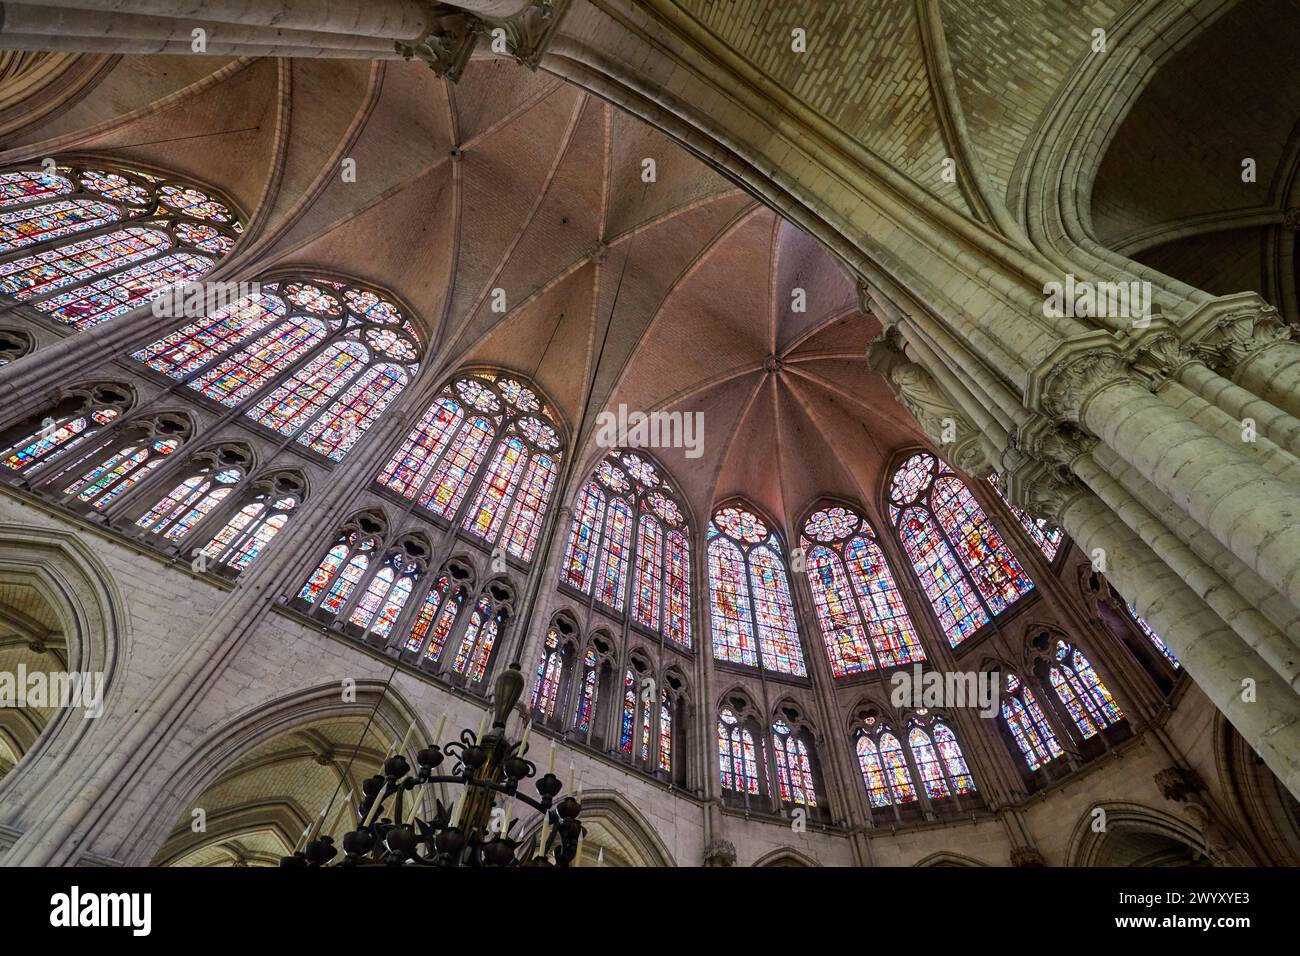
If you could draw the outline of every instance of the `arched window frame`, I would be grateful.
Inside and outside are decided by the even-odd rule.
[[[866,713],[859,721],[852,735],[854,754],[863,788],[862,793],[869,813],[873,819],[882,814],[897,822],[910,820],[920,815],[927,804],[923,800],[923,789],[919,784],[919,775],[907,744],[905,731],[901,736],[891,723],[877,711]]]
[[[292,437],[295,449],[328,461],[340,461],[397,399],[417,374],[424,347],[415,326],[386,294],[362,285],[316,276],[261,281],[255,291],[189,321],[131,354],[133,359],[168,384],[179,383],[187,395],[227,414],[237,409],[244,425],[282,441]]]
[[[114,163],[72,159],[48,168],[28,164],[6,168],[0,175],[0,299],[20,303],[56,324],[84,329],[124,315],[201,278],[233,250],[244,229],[231,203],[209,188]],[[49,221],[75,209],[96,210],[87,228],[74,228],[76,217],[70,216],[37,241],[26,242],[19,224]],[[38,195],[45,186],[57,189],[56,193]],[[104,258],[111,248],[113,259]]]
[[[1047,682],[1054,692],[1056,706],[1068,716],[1070,729],[1082,742],[1127,724],[1123,711],[1095,670],[1090,658],[1074,644],[1057,639],[1052,659],[1044,659],[1040,666],[1046,669]]]
[[[241,573],[270,547],[306,499],[307,489],[305,479],[296,471],[280,471],[266,474],[245,485],[243,494],[229,496],[220,509],[206,519],[204,533],[215,530],[206,545],[192,552],[201,565],[200,569],[232,577]]]
[[[925,650],[898,586],[898,580],[870,523],[857,511],[843,504],[828,502],[813,511],[804,521],[801,542],[815,614],[833,675],[838,678],[926,661]],[[871,591],[850,566],[850,548],[856,553],[863,545],[873,549],[883,570],[870,584]],[[849,606],[842,610],[850,616],[838,628],[831,619],[834,584],[841,581]],[[848,642],[835,637],[840,631],[849,634]]]
[[[487,582],[472,603],[461,609],[457,623],[443,651],[439,673],[453,684],[482,690],[488,688],[496,659],[507,636],[507,629],[513,615],[514,590],[506,579],[495,579]]]
[[[891,472],[888,508],[891,521],[912,567],[914,576],[943,633],[954,648],[987,631],[992,621],[1021,606],[1026,598],[1034,592],[1035,584],[1009,545],[1003,539],[966,481],[938,457],[927,451],[919,451],[906,455]],[[1001,570],[1005,575],[1003,586],[1017,591],[1014,596],[994,593],[995,587],[982,588],[972,568],[968,551],[958,547],[951,529],[937,512],[932,499],[939,482],[959,484],[975,506],[970,518],[983,524],[986,537],[980,540],[992,543],[1001,553]],[[946,570],[955,569],[957,578],[937,594],[928,586],[900,522],[914,512],[937,534],[939,547],[929,568],[947,564]],[[956,597],[959,606],[950,623],[945,624],[938,600],[949,596]],[[978,565],[987,571],[986,561]]]
[[[166,469],[153,480],[151,495],[137,494],[132,501],[133,532],[141,539],[174,551],[184,548],[186,541],[201,537],[211,517],[228,497],[239,492],[240,485],[254,468],[255,460],[251,447],[241,442],[224,442],[198,450],[176,470]]]
[[[769,776],[766,723],[758,720],[752,707],[744,698],[729,697],[718,707],[715,736],[715,746],[718,756],[721,793],[725,802],[750,809],[769,810],[772,789]]]
[[[113,383],[96,383],[71,388],[39,412],[7,425],[0,435],[0,474],[10,481],[30,485],[55,464],[76,459],[99,445],[125,417],[135,403],[135,393],[130,387]]]
[[[553,617],[547,629],[534,678],[530,703],[531,719],[558,730],[566,729],[566,711],[574,690],[575,675],[578,670],[578,627],[570,616],[560,612]]]
[[[1049,773],[1058,766],[1058,761],[1067,754],[1056,729],[1043,707],[1041,689],[1030,687],[1030,682],[1018,674],[1007,671],[1004,675],[1004,686],[1000,708],[1001,721],[1009,747],[1030,774]]]
[[[457,535],[524,567],[533,560],[546,513],[556,489],[565,446],[557,415],[535,387],[519,375],[497,370],[461,371],[444,385],[374,480],[377,492],[404,502],[416,501],[415,513],[441,526],[453,526]],[[510,467],[504,483],[498,468]]]
[[[173,457],[183,458],[182,450],[193,436],[194,424],[189,415],[181,412],[162,411],[110,421],[89,440],[72,449],[71,445],[28,478],[31,487],[73,511],[113,516],[130,506],[130,502],[156,487],[160,471]]]
[[[568,715],[568,725],[578,740],[598,749],[612,746],[606,726],[610,724],[612,711],[621,705],[621,696],[615,693],[614,681],[617,662],[615,658],[613,637],[606,630],[597,630],[586,638],[580,669],[576,669],[571,698],[566,708]]]
[[[776,707],[768,728],[768,736],[771,742],[772,765],[768,772],[774,781],[773,794],[776,801],[785,808],[802,807],[811,815],[822,816],[825,794],[822,785],[815,734],[798,709],[789,702],[784,702]]]
[[[593,601],[604,613],[646,635],[661,636],[682,650],[691,650],[692,579],[691,574],[691,535],[682,499],[662,469],[642,450],[613,451],[599,463],[588,480],[578,490],[560,573],[561,586]],[[614,541],[616,502],[624,519],[625,546]],[[652,552],[644,546],[653,534],[656,543]]]
[[[754,669],[790,678],[808,678],[806,650],[798,626],[799,618],[784,547],[778,532],[750,506],[741,500],[718,507],[707,527],[705,556],[709,588],[710,626],[715,660],[728,665]],[[791,649],[799,654],[788,669],[780,666],[782,655],[771,651],[762,637],[756,590],[755,558],[757,554],[771,555],[775,562],[790,605],[790,619],[780,623]],[[719,576],[715,571],[715,555],[728,548],[739,554],[742,573],[740,597],[746,606],[734,609],[739,631],[731,636],[737,645],[720,644],[724,636],[718,625],[723,616],[729,619],[733,616],[720,610],[718,600]]]
[[[924,708],[917,708],[905,721],[906,733],[905,742],[919,781],[931,806],[946,802],[959,808],[970,806],[978,800],[974,775],[964,748],[951,720]],[[933,763],[938,773],[927,772],[927,760],[919,753],[914,734],[924,734],[933,755]]]

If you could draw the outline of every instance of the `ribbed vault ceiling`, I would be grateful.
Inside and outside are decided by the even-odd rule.
[[[469,362],[502,365],[534,377],[589,443],[597,410],[616,407],[704,413],[704,454],[692,459],[681,450],[660,453],[699,516],[718,498],[742,493],[775,516],[790,519],[820,494],[873,499],[887,452],[915,438],[883,380],[867,368],[864,351],[878,324],[860,312],[852,282],[820,246],[644,123],[558,80],[498,58],[476,59],[456,86],[438,79],[422,64],[255,60],[190,57],[124,57],[71,106],[10,137],[9,160],[75,152],[102,154],[175,171],[224,190],[243,210],[250,225],[233,270],[320,269],[388,287],[422,320],[432,345],[431,377]],[[504,289],[507,311],[494,310],[495,289]],[[647,158],[655,162],[655,182],[642,180]],[[806,292],[806,309],[794,310],[794,290]],[[344,181],[345,159],[355,163],[356,181]],[[600,451],[586,446],[581,459],[592,462]]]

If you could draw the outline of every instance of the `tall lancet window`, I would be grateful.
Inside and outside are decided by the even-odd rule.
[[[1051,665],[1048,673],[1051,685],[1083,738],[1087,739],[1124,719],[1124,715],[1082,651],[1059,640],[1056,649],[1056,663]]]
[[[1006,497],[1000,478],[996,474],[989,477],[989,482],[1008,507],[1012,514],[1022,526],[1050,563],[1060,551],[1065,538],[1064,530],[1052,526],[1046,519],[1036,518],[1011,503]]]
[[[332,460],[341,460],[412,379],[418,369],[422,347],[417,330],[398,307],[375,292],[327,279],[260,283],[256,291],[198,318],[136,352],[133,357],[167,378],[175,380],[221,406],[244,409],[248,419],[277,434],[294,437],[298,445]]]
[[[755,513],[739,504],[718,509],[707,529],[710,605],[714,655],[718,660],[766,669],[778,673],[803,676],[807,674],[782,547],[778,535]]]
[[[951,645],[957,646],[1032,590],[1033,582],[1001,538],[963,480],[935,456],[922,451],[908,458],[895,472],[890,487],[890,515],[921,584]]]
[[[226,204],[189,184],[139,171],[76,162],[42,167],[12,169],[0,174],[0,297],[24,304],[62,323],[82,330],[117,317],[200,279],[233,249],[244,228]]]
[[[254,482],[248,493],[235,505],[237,509],[226,518],[224,524],[200,551],[206,561],[231,574],[242,572],[263,554],[287,524],[304,498],[305,486],[300,476],[290,473],[281,473],[267,476]]]
[[[78,459],[100,443],[99,436],[120,420],[123,413],[135,401],[131,389],[105,383],[73,388],[64,398],[34,415],[7,426],[0,433],[0,467],[23,477],[59,460]]]
[[[691,646],[690,534],[679,496],[665,474],[642,452],[613,452],[597,466],[591,478],[578,490],[560,577],[562,583],[586,595],[593,595],[604,608],[619,617],[629,614],[633,624],[687,649]]]
[[[917,790],[900,740],[889,725],[874,716],[868,716],[855,736],[855,749],[869,804],[872,808],[879,809],[910,804],[917,800]]]
[[[820,628],[834,676],[839,677],[926,660],[924,652],[885,557],[871,527],[860,515],[841,505],[818,510],[805,521],[801,543],[805,553],[805,566]]]
[[[458,523],[464,532],[524,562],[532,560],[545,513],[557,479],[562,450],[554,415],[533,389],[516,378],[491,372],[477,372],[456,378],[442,389],[376,479],[380,485],[399,496],[413,501],[437,517]]]
[[[1005,690],[1001,704],[1002,716],[1014,740],[1030,770],[1036,770],[1062,755],[1063,751],[1041,707],[1031,689],[1015,674],[1007,674],[1005,681]]]

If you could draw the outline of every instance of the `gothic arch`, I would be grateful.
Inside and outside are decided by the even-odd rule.
[[[819,862],[812,857],[792,847],[784,846],[767,853],[757,859],[752,865],[755,868],[786,867],[805,867],[812,868],[822,866]]]
[[[989,865],[975,858],[947,851],[941,851],[929,855],[916,862],[914,867],[984,867]]]
[[[1136,803],[1116,801],[1101,801],[1093,804],[1081,815],[1074,828],[1065,855],[1066,866],[1133,866],[1206,864],[1206,849],[1203,839],[1192,825],[1169,813]],[[1103,832],[1093,830],[1096,810],[1105,812],[1105,828]]]
[[[583,790],[581,822],[587,829],[581,866],[594,866],[600,849],[606,849],[605,865],[640,867],[673,867],[677,865],[670,850],[648,818],[630,801],[619,792],[608,790]],[[534,815],[519,838],[526,842],[540,830],[540,815]]]
[[[125,865],[146,865],[163,851],[179,822],[182,813],[226,772],[259,746],[291,732],[304,731],[335,718],[372,718],[371,732],[391,740],[401,739],[414,722],[407,756],[414,766],[414,753],[432,734],[418,709],[412,706],[398,690],[380,680],[358,681],[355,701],[343,703],[338,683],[329,683],[297,691],[263,704],[239,716],[208,734],[191,752],[172,777],[190,784],[171,793],[140,820],[132,845],[123,851]],[[168,859],[175,859],[196,848],[183,842],[167,850]],[[283,831],[287,826],[284,807],[278,807],[276,827]],[[302,831],[296,820],[290,829],[295,842]],[[244,832],[231,825],[226,832]],[[205,842],[213,842],[209,833]]]
[[[105,710],[110,710],[116,699],[118,668],[130,652],[130,631],[124,599],[109,569],[77,535],[52,528],[37,528],[0,523],[0,581],[21,583],[35,591],[57,618],[59,634],[64,644],[62,667],[70,673],[102,673]],[[85,720],[77,709],[56,708],[19,757],[24,758],[0,780],[0,825],[17,832],[36,828],[49,808],[46,796],[52,788],[67,785],[58,777],[91,736],[98,722]]]
[[[1230,812],[1235,817],[1238,831],[1258,844],[1271,865],[1294,866],[1300,861],[1300,805],[1223,715],[1215,712],[1213,728],[1216,766],[1220,785]]]

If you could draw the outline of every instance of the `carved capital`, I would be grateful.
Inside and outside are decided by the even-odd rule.
[[[494,52],[507,53],[530,69],[536,70],[556,29],[572,0],[532,0],[531,4],[521,12],[507,19],[484,22],[481,30],[489,39],[489,43]],[[503,42],[504,49],[499,48]]]
[[[1033,847],[1023,846],[1013,847],[1010,856],[1011,865],[1017,867],[1045,867],[1046,863],[1040,851]]]
[[[1185,345],[1174,333],[1163,331],[1147,338],[1136,347],[1131,357],[1132,366],[1147,375],[1154,389],[1167,380],[1176,380],[1184,367],[1192,363],[1205,362],[1213,357],[1202,347]]]
[[[730,867],[735,865],[737,857],[736,848],[730,841],[716,839],[709,842],[704,849],[703,860],[703,865],[707,867]]]
[[[1184,802],[1205,789],[1205,784],[1195,770],[1188,768],[1170,767],[1155,774],[1153,778],[1163,797],[1174,802]]]
[[[1285,211],[1282,222],[1282,228],[1287,231],[1295,232],[1300,231],[1300,207],[1291,207]]]
[[[894,365],[889,372],[890,379],[898,388],[899,400],[918,422],[930,439],[940,446],[962,445],[975,434],[975,429],[941,389],[929,372],[914,362],[903,361]]]
[[[430,12],[428,32],[412,42],[395,41],[394,46],[397,53],[406,59],[417,58],[429,65],[436,75],[447,78],[454,82],[458,81],[472,54],[482,25],[481,21],[466,12],[445,4],[435,4]]]
[[[1081,411],[1086,402],[1106,387],[1127,380],[1129,372],[1127,364],[1115,351],[1105,348],[1094,348],[1067,357],[1045,375],[1041,402],[1043,410],[1049,415],[1061,421],[1079,422]]]
[[[1246,361],[1262,350],[1292,337],[1293,329],[1283,321],[1276,308],[1264,303],[1259,303],[1230,313],[1217,320],[1206,344],[1211,364],[1222,374],[1230,376]]]
[[[1066,478],[1072,475],[1074,462],[1091,452],[1099,441],[1071,424],[1067,423],[1036,431],[1026,435],[1022,446],[1025,453],[1046,465],[1061,477]]]

